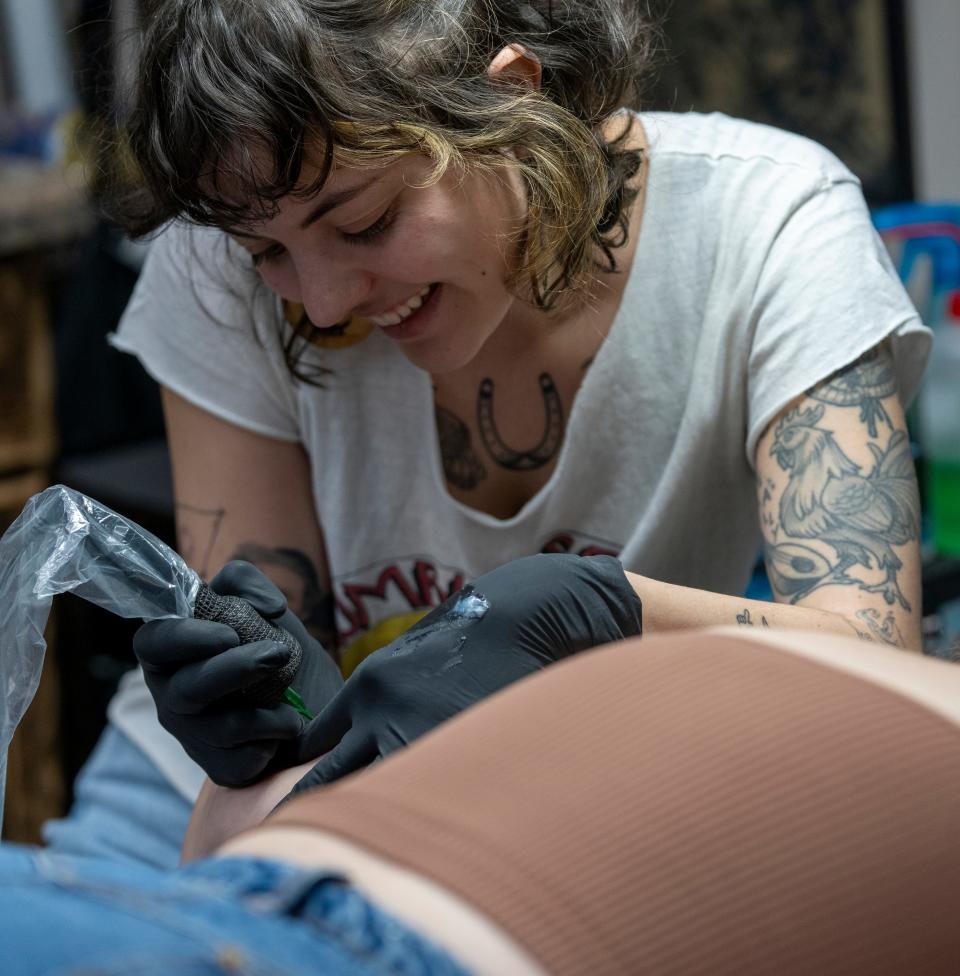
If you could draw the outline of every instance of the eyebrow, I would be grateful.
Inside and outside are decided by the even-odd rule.
[[[301,223],[300,228],[304,230],[331,211],[357,197],[382,178],[382,174],[378,174],[356,186],[331,193],[313,209],[310,213]]]
[[[383,174],[376,174],[369,179],[355,186],[330,193],[304,218],[300,225],[300,229],[306,229],[331,211],[355,198],[364,192],[375,183],[383,178]],[[240,228],[234,228],[227,231],[237,236],[253,240],[263,240],[267,239],[246,229]]]

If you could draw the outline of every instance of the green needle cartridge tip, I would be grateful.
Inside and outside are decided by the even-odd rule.
[[[287,687],[282,696],[282,699],[289,704],[300,714],[311,721],[315,716],[310,712],[301,696],[291,687]]]

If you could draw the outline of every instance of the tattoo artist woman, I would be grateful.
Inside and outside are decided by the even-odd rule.
[[[439,720],[472,701],[452,646],[445,666],[411,640],[356,667],[467,582],[485,574],[492,640],[471,658],[477,697],[526,672],[529,649],[496,642],[544,616],[557,628],[536,634],[536,658],[599,642],[636,593],[646,634],[722,624],[832,632],[913,649],[919,646],[918,500],[903,414],[921,376],[929,340],[874,231],[856,177],[825,149],[798,136],[720,115],[645,113],[636,109],[655,34],[628,0],[355,2],[307,0],[160,0],[149,17],[129,145],[138,178],[116,212],[134,236],[161,229],[115,339],[161,383],[174,471],[179,539],[186,559],[219,589],[248,597],[268,616],[296,622],[261,574],[278,582],[295,612],[351,678],[311,735],[290,707],[251,709],[230,696],[284,664],[285,652],[269,642],[238,648],[230,628],[198,620],[145,624],[135,644],[164,723],[218,783],[245,784],[282,763],[334,750],[314,779],[338,777],[418,734],[416,714]],[[112,710],[113,720],[174,782],[200,784],[150,715],[129,703],[140,692],[131,681]],[[340,680],[301,628],[315,667],[296,679],[311,709],[320,712]],[[742,598],[762,540],[775,603]],[[526,565],[523,588],[499,566],[542,551],[555,556]],[[572,608],[595,603],[605,608],[580,619]]]

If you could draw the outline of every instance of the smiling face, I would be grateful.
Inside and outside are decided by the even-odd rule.
[[[434,374],[451,372],[471,362],[508,316],[516,301],[504,283],[517,258],[514,236],[523,224],[524,206],[520,181],[513,172],[503,175],[472,173],[463,178],[450,168],[438,183],[426,188],[418,187],[433,167],[429,159],[412,154],[375,170],[334,170],[324,187],[313,199],[290,195],[281,200],[276,215],[233,235],[250,254],[264,283],[284,299],[303,305],[312,323],[323,328],[357,315],[368,319],[397,342],[411,363]],[[305,166],[302,183],[307,186],[317,173]]]
[[[545,318],[570,317],[614,289],[603,288],[594,270],[614,271],[637,189],[627,186],[642,161],[640,147],[624,147],[620,133],[606,146],[586,120],[614,119],[636,94],[650,34],[643,20],[621,16],[620,0],[571,5],[563,18],[541,17],[526,5],[448,2],[319,4],[298,0],[160,0],[145,30],[136,104],[122,138],[110,141],[104,171],[118,177],[111,214],[134,238],[156,231],[175,219],[231,231],[257,256],[264,282],[321,328],[355,317],[359,325],[385,329],[413,362],[436,373],[518,358],[491,336],[526,335],[539,343]],[[462,180],[457,168],[428,189],[416,189],[437,162],[468,160],[475,174]],[[541,61],[566,65],[543,84]],[[497,162],[496,177],[475,170],[479,159]],[[357,190],[356,195],[329,209],[330,194]],[[492,53],[491,39],[521,37]],[[285,348],[286,365],[297,375],[297,355]],[[303,163],[312,149],[320,171]],[[365,164],[376,160],[384,171],[374,174]]]

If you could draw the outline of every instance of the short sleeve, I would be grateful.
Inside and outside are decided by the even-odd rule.
[[[242,264],[234,245],[219,231],[173,223],[166,228],[152,244],[137,285],[116,331],[108,338],[113,346],[136,356],[149,374],[158,382],[195,405],[233,424],[260,434],[289,441],[300,440],[296,381],[285,365],[281,344],[279,301]]]
[[[824,178],[790,208],[763,258],[752,305],[752,338],[748,368],[748,400],[747,461],[752,465],[757,443],[770,421],[791,401],[886,338],[890,337],[900,395],[906,405],[916,393],[930,352],[931,332],[923,325],[874,228],[858,182],[852,177],[838,181]]]

